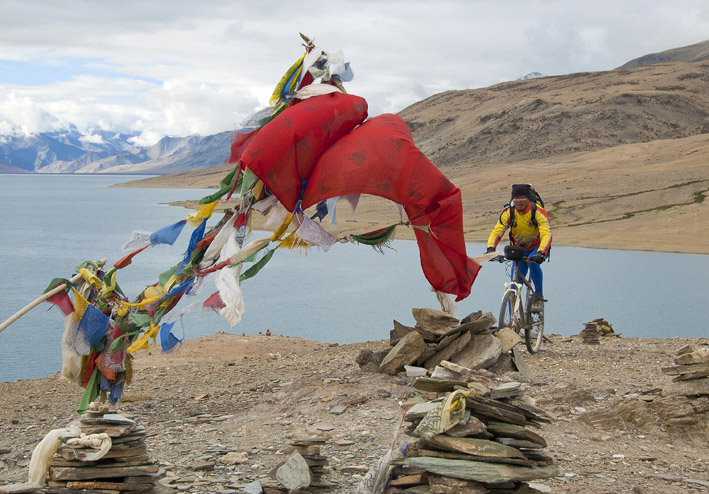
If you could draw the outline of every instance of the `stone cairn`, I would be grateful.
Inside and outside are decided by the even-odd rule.
[[[412,312],[416,323],[415,327],[408,327],[394,320],[394,328],[390,334],[390,350],[374,353],[364,349],[356,359],[363,371],[386,373],[394,376],[406,368],[409,375],[416,375],[416,370],[408,367],[419,367],[418,371],[424,375],[433,373],[443,360],[472,369],[487,369],[496,364],[501,356],[512,350],[514,346],[521,342],[519,335],[509,328],[498,329],[494,326],[496,320],[492,313],[475,312],[460,320],[454,316],[438,310],[423,308],[413,308]]]
[[[412,438],[402,450],[406,453],[388,462],[391,478],[385,491],[389,494],[428,492],[436,494],[504,492],[536,492],[526,483],[532,480],[554,477],[558,472],[551,458],[543,450],[547,445],[545,439],[530,429],[552,421],[550,415],[535,406],[532,399],[524,395],[526,387],[517,381],[498,384],[495,374],[487,369],[497,365],[501,357],[522,341],[510,328],[497,329],[491,313],[475,312],[461,320],[443,312],[430,309],[412,309],[417,326],[409,328],[395,321],[390,341],[393,348],[378,354],[362,352],[357,358],[362,370],[377,371],[392,374],[404,371],[410,376],[417,377],[413,384],[414,388],[437,397],[434,401],[405,402],[404,422],[408,424],[404,432]],[[381,460],[366,476],[359,488],[369,489],[381,479],[382,465]]]
[[[584,328],[580,333],[583,343],[590,344],[600,344],[600,337],[618,337],[621,335],[613,331],[612,325],[602,318],[598,318],[591,321],[584,323]]]
[[[548,445],[543,437],[528,428],[552,421],[545,412],[528,403],[513,398],[495,399],[490,391],[486,397],[482,394],[458,395],[457,400],[464,400],[463,408],[458,409],[455,424],[441,411],[450,405],[452,395],[448,394],[442,400],[415,404],[403,416],[408,425],[405,432],[417,439],[409,443],[405,457],[392,462],[391,479],[385,492],[393,494],[415,491],[442,494],[462,492],[477,494],[492,492],[534,492],[526,482],[556,476],[558,472],[551,458],[542,450]]]
[[[82,434],[107,434],[111,440],[111,446],[107,454],[95,461],[81,461],[87,455],[96,450],[88,447],[82,448],[71,444],[73,436],[61,437],[62,443],[49,462],[49,477],[48,486],[41,491],[48,494],[67,494],[79,492],[93,492],[105,494],[135,493],[152,489],[164,474],[156,462],[150,460],[145,442],[146,429],[131,418],[110,411],[108,406],[97,406],[92,403],[92,408],[69,426],[79,428]]]
[[[674,394],[679,394],[687,396],[694,396],[709,395],[709,347],[703,346],[698,348],[692,345],[686,345],[679,349],[674,360],[675,366],[660,369],[664,374],[674,376],[672,385],[667,389]]]
[[[293,450],[285,461],[281,463],[271,472],[277,483],[270,483],[262,485],[254,486],[253,493],[278,494],[292,492],[328,492],[335,486],[322,478],[329,459],[321,454],[321,446],[325,444],[328,439],[324,437],[315,436],[292,440],[291,444]],[[252,490],[246,489],[247,494]]]

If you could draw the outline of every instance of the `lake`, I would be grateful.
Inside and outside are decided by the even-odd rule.
[[[270,329],[272,333],[341,344],[388,338],[393,319],[413,326],[412,307],[440,308],[420,268],[417,245],[414,241],[394,241],[394,249],[381,254],[364,245],[336,244],[328,253],[312,248],[307,256],[280,250],[257,276],[243,283],[246,312],[240,324],[232,328],[217,314],[196,309],[175,326],[174,334],[189,339],[219,332],[256,333]],[[69,278],[82,260],[107,258],[109,266],[125,254],[121,249],[133,230],[153,231],[183,219],[187,210],[161,203],[199,198],[212,191],[188,189],[136,189],[110,188],[106,186],[140,177],[97,175],[0,175],[0,210],[3,220],[0,236],[0,323],[40,295],[53,277]],[[554,246],[550,263],[545,263],[546,333],[579,334],[585,321],[605,317],[617,331],[628,337],[708,337],[709,331],[703,312],[707,291],[702,285],[709,272],[709,256],[701,255],[584,249]],[[0,333],[0,381],[45,377],[61,369],[60,345],[64,319],[57,309],[45,302]],[[174,246],[154,246],[135,257],[133,264],[118,272],[117,280],[129,298],[157,280],[157,276],[182,258],[189,235],[187,229]],[[482,268],[469,297],[457,305],[459,318],[479,309],[498,315],[505,274],[504,264],[490,263]],[[176,309],[205,298],[216,290],[212,274],[198,296],[184,299]],[[483,244],[468,243],[468,252],[472,257],[485,251]],[[215,215],[209,224],[214,224],[221,215]],[[267,235],[254,231],[253,238]]]

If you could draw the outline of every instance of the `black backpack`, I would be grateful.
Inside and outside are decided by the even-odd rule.
[[[532,198],[530,201],[532,205],[531,212],[531,221],[535,228],[538,228],[538,222],[536,218],[536,214],[538,206],[536,205],[538,204],[544,207],[544,203],[541,197],[531,184],[528,184],[531,191]],[[510,230],[509,234],[510,244],[514,244],[511,228],[516,226],[515,219],[515,209],[511,202],[504,206],[499,219],[500,223],[502,223],[502,215],[508,208],[510,212],[509,218]],[[548,251],[547,258],[550,258],[551,244]]]

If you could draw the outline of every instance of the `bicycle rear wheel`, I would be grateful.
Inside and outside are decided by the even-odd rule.
[[[514,314],[516,301],[516,294],[512,292],[507,292],[503,297],[499,315],[498,324],[498,328],[509,327],[519,334],[521,329],[519,318]]]
[[[544,309],[543,304],[540,312],[532,311],[532,305],[531,296],[528,296],[526,311],[525,344],[529,353],[536,353],[540,348],[543,340],[544,322]]]

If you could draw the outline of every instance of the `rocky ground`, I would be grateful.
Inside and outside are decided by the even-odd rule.
[[[400,403],[417,395],[433,397],[412,387],[413,377],[363,373],[354,361],[361,349],[381,350],[388,347],[388,340],[340,346],[274,335],[235,335],[222,333],[186,342],[179,351],[164,355],[157,350],[138,353],[133,384],[128,389],[118,411],[134,414],[147,429],[149,453],[167,469],[166,481],[175,490],[195,493],[218,492],[243,492],[243,487],[254,480],[269,478],[272,469],[285,459],[291,440],[315,435],[330,438],[322,450],[330,462],[325,479],[336,485],[332,493],[352,492],[369,467],[389,449],[403,412]],[[527,390],[540,407],[552,413],[557,419],[539,430],[559,468],[560,476],[539,482],[541,492],[572,493],[680,493],[709,491],[709,420],[709,397],[693,398],[665,396],[672,379],[659,370],[672,365],[677,350],[689,343],[699,347],[709,345],[709,339],[649,339],[602,337],[600,345],[584,344],[581,338],[552,335],[537,355],[523,355],[536,378]],[[73,418],[82,390],[56,377],[0,384],[0,485],[25,481],[31,450],[49,430],[66,426]],[[497,373],[499,381],[522,379],[519,373]]]

